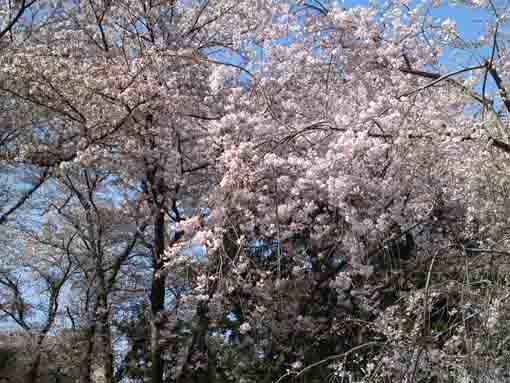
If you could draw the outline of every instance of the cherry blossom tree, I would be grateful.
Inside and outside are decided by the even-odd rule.
[[[52,176],[70,196],[69,201],[58,192],[47,200],[57,226],[71,229],[65,233],[46,231],[47,245],[76,235],[82,245],[72,249],[79,288],[76,296],[90,300],[81,321],[96,332],[87,345],[89,358],[96,347],[105,382],[133,379],[162,382],[262,382],[346,380],[359,382],[412,381],[450,382],[453,374],[470,380],[482,376],[505,382],[508,359],[503,349],[507,336],[507,283],[501,274],[506,253],[507,205],[506,162],[510,153],[506,129],[507,97],[506,10],[498,4],[465,3],[487,13],[488,28],[477,46],[462,41],[453,21],[431,17],[435,3],[417,5],[401,1],[345,9],[333,1],[162,1],[92,1],[56,4],[47,20],[2,47],[0,91],[6,101],[5,118],[16,122],[15,134],[7,130],[2,160],[32,168],[40,175],[26,195],[0,213],[0,224],[16,216],[24,202]],[[121,270],[136,245],[145,253],[144,292],[115,291],[115,285],[131,277]],[[124,365],[115,362],[112,329],[117,328],[128,344]],[[113,246],[117,223],[129,221],[131,237],[122,239],[126,253]],[[141,303],[121,307],[129,323],[120,325],[109,310],[120,298]],[[477,51],[482,60],[443,61],[446,54]],[[81,372],[83,382],[92,380],[90,372]],[[33,239],[41,239],[42,231],[35,227]],[[113,185],[110,190],[99,190],[102,183]],[[97,205],[109,200],[116,208]]]
[[[184,187],[188,173],[197,173],[208,164],[196,160],[200,148],[197,121],[215,118],[214,109],[210,106],[214,99],[207,100],[207,57],[203,54],[216,47],[230,47],[234,34],[248,34],[257,23],[255,3],[245,2],[228,5],[212,3],[167,1],[162,3],[128,2],[64,4],[59,15],[33,35],[30,42],[13,45],[4,61],[5,74],[2,90],[30,110],[37,124],[43,125],[44,134],[15,151],[17,161],[44,167],[53,167],[74,160],[90,165],[112,168],[119,175],[130,174],[125,180],[139,185],[152,220],[153,237],[152,338],[152,382],[161,382],[163,375],[163,364],[158,347],[159,333],[157,322],[165,300],[165,276],[161,269],[163,252],[166,246],[166,217],[169,213],[176,222],[182,213],[178,211],[177,202],[190,187]],[[187,152],[192,146],[194,153]]]
[[[453,328],[460,325],[454,316],[435,317],[433,326],[426,318],[431,307],[444,307],[444,295],[430,291],[445,278],[463,282],[468,269],[480,267],[470,261],[464,270],[430,279],[433,266],[451,270],[471,236],[468,212],[474,209],[463,181],[476,179],[473,170],[482,164],[505,158],[504,142],[493,137],[489,150],[484,148],[489,137],[480,127],[478,117],[463,112],[469,104],[487,105],[485,89],[477,93],[472,81],[454,80],[452,76],[470,72],[491,73],[488,64],[482,63],[465,67],[445,75],[426,70],[426,66],[437,65],[441,44],[429,44],[446,40],[454,31],[448,22],[438,29],[417,11],[409,11],[410,23],[401,18],[398,8],[388,16],[375,8],[360,8],[347,11],[332,6],[311,19],[316,32],[293,36],[299,42],[288,46],[269,42],[265,48],[261,74],[253,75],[254,89],[250,92],[238,91],[227,116],[211,124],[214,151],[219,154],[219,172],[222,176],[214,194],[213,207],[207,219],[209,226],[225,228],[214,233],[199,232],[194,240],[205,242],[211,257],[217,256],[222,265],[239,262],[240,270],[228,279],[226,269],[222,271],[225,298],[235,307],[240,296],[249,309],[236,308],[232,311],[244,323],[243,334],[253,331],[258,337],[270,328],[272,342],[289,339],[296,322],[307,318],[290,303],[299,283],[312,283],[316,287],[303,290],[322,291],[322,307],[334,301],[328,330],[342,326],[350,319],[373,321],[394,309],[397,302],[407,296],[407,291],[419,290],[425,319],[415,318],[416,334],[411,333],[412,347],[400,346],[401,358],[394,367],[385,370],[392,379],[415,379],[417,371],[424,371],[425,355],[435,348],[439,321]],[[342,349],[340,340],[334,341],[336,348],[310,357],[293,349],[285,358],[288,364],[318,366],[335,353],[347,359],[349,348],[358,350],[365,344],[373,351],[380,349],[384,356],[392,333],[365,325],[350,340],[355,342]],[[233,231],[235,240],[244,244],[235,256],[224,258],[224,247],[212,244]],[[367,370],[339,363],[339,375],[359,379]],[[291,318],[282,333],[282,310],[277,301],[286,302]],[[249,249],[257,243],[266,245],[268,250],[254,255]],[[376,338],[378,331],[386,341],[366,343],[363,333]],[[268,315],[263,295],[276,306],[274,316]],[[386,277],[389,268],[396,268],[396,277]],[[269,260],[269,271],[258,264]],[[464,310],[462,315],[464,322],[470,315]],[[229,297],[229,290],[237,293],[238,297]],[[432,361],[440,360],[441,350]],[[481,336],[472,331],[471,339]],[[389,351],[398,349],[392,342]],[[384,296],[389,289],[394,296]],[[481,291],[470,287],[475,295]],[[470,304],[479,305],[475,297]],[[407,276],[413,269],[419,273]],[[411,293],[407,302],[412,307]],[[429,39],[420,39],[421,32]]]

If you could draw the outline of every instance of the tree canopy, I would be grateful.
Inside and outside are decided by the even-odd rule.
[[[406,382],[411,383],[510,382],[509,270],[510,186],[506,165],[510,157],[509,113],[510,56],[507,35],[510,18],[509,3],[496,1],[376,1],[346,8],[334,0],[54,0],[0,1],[0,180],[0,382],[161,383]],[[475,13],[480,33],[476,40],[466,36],[466,9]]]

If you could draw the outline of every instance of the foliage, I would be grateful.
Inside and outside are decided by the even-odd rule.
[[[23,174],[14,185],[0,185],[0,321],[16,335],[0,341],[0,377],[8,382],[247,382],[507,382],[510,359],[505,345],[510,337],[507,270],[508,194],[508,83],[507,8],[498,2],[462,2],[485,16],[487,27],[479,41],[464,41],[453,20],[429,17],[440,4],[398,1],[343,9],[336,1],[242,0],[232,1],[136,0],[35,2],[9,2],[0,15],[0,162],[2,175]],[[446,58],[453,53],[467,59]]]

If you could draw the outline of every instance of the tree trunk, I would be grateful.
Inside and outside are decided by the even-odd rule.
[[[103,269],[103,259],[101,249],[98,249],[96,269],[98,284],[96,293],[97,297],[96,322],[96,350],[97,356],[96,369],[94,372],[94,383],[113,383],[113,357],[111,345],[111,332],[109,320],[109,310],[105,277]]]
[[[208,302],[201,302],[197,308],[197,317],[198,321],[197,326],[193,331],[192,338],[182,361],[177,369],[176,383],[180,383],[194,382],[201,383],[214,383],[216,380],[216,356],[209,346],[209,338],[208,333],[209,329]],[[199,369],[192,368],[191,363],[199,360],[204,366]]]
[[[86,346],[85,351],[80,361],[80,383],[91,383],[91,376],[92,358],[94,342],[95,332],[95,324],[91,324],[87,330],[86,337]]]
[[[29,370],[27,374],[26,381],[28,383],[34,383],[38,382],[38,377],[39,369],[41,361],[41,351],[39,348],[35,357],[30,366]]]
[[[91,255],[95,258],[95,267],[96,289],[95,293],[96,299],[95,312],[93,313],[95,320],[95,347],[96,355],[95,368],[92,372],[92,381],[95,383],[113,383],[113,358],[111,344],[111,332],[109,320],[108,294],[104,269],[104,257],[101,239],[100,215],[91,198],[90,199],[92,205],[87,202],[83,204],[86,212],[89,239],[92,251]],[[95,220],[92,214],[92,207],[94,208],[95,214]]]
[[[165,287],[166,275],[163,269],[163,257],[165,245],[165,213],[158,209],[154,222],[154,257],[153,261],[154,269],[152,278],[151,293],[150,299],[151,301],[151,318],[150,322],[151,342],[151,383],[163,383],[164,367],[164,361],[162,357],[162,353],[159,345],[161,336],[161,313],[164,309],[165,299]]]
[[[109,323],[109,313],[106,298],[106,296],[100,296],[99,301],[96,328],[96,353],[97,355],[96,368],[93,374],[94,378],[94,383],[113,383],[113,358],[111,346],[111,333]]]
[[[34,383],[38,382],[39,367],[40,367],[42,355],[42,346],[45,339],[46,335],[53,320],[53,317],[50,313],[50,325],[47,325],[43,331],[39,334],[37,338],[35,356],[30,364],[29,370],[27,374],[25,379],[26,383]]]

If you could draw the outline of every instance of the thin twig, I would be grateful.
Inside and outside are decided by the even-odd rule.
[[[443,75],[427,84],[423,86],[398,96],[398,98],[407,97],[414,94],[429,88],[441,82],[459,74],[480,69],[486,68],[486,63],[480,65],[468,67]]]

